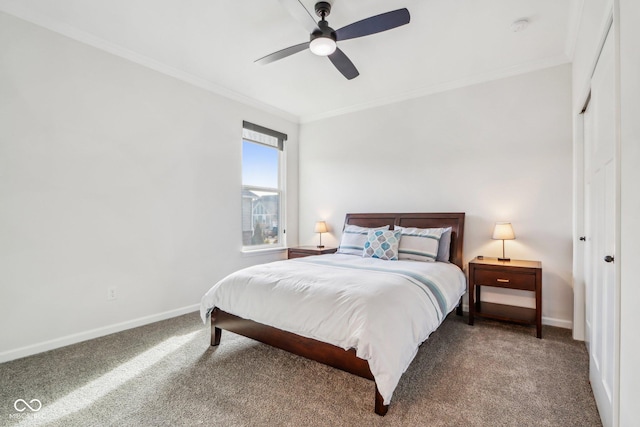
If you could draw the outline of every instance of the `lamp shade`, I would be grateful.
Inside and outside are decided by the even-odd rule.
[[[497,222],[493,232],[492,239],[497,240],[515,240],[515,234],[512,226],[510,222]]]
[[[319,221],[315,223],[315,225],[314,232],[319,233],[325,233],[328,231],[327,228],[325,221]]]

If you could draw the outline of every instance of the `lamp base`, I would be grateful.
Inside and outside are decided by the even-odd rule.
[[[325,247],[324,245],[317,245],[317,248],[321,249]]]
[[[498,257],[498,259],[497,257],[498,261],[505,261],[507,262],[511,260],[510,258],[506,258]]]

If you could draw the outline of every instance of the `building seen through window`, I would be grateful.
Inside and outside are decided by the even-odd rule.
[[[250,250],[278,246],[284,246],[284,231],[281,226],[283,222],[282,208],[284,204],[283,195],[283,161],[284,143],[287,135],[247,122],[243,122],[242,159],[242,238],[243,248]]]

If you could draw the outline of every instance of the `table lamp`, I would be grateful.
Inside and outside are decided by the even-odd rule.
[[[512,226],[510,222],[496,222],[495,225],[492,237],[492,239],[497,240],[502,240],[503,252],[503,256],[498,258],[499,261],[510,261],[510,258],[505,257],[505,249],[504,240],[515,240],[515,234]]]
[[[316,222],[314,231],[319,234],[319,245],[317,245],[317,248],[324,248],[321,241],[321,237],[322,233],[326,233],[328,231],[327,228],[325,221],[319,221],[317,222]]]

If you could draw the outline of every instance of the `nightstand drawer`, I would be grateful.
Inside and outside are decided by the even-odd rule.
[[[288,259],[291,259],[304,257],[325,254],[335,253],[337,250],[337,248],[324,248],[326,247],[319,248],[312,246],[300,246],[298,247],[288,248]]]
[[[536,290],[536,274],[518,273],[511,271],[502,271],[478,268],[475,272],[475,285],[479,285],[492,286],[525,290],[534,291]]]
[[[311,254],[307,252],[296,251],[294,250],[289,249],[288,254],[288,259],[292,259],[306,257],[312,255],[317,255],[315,254]]]

